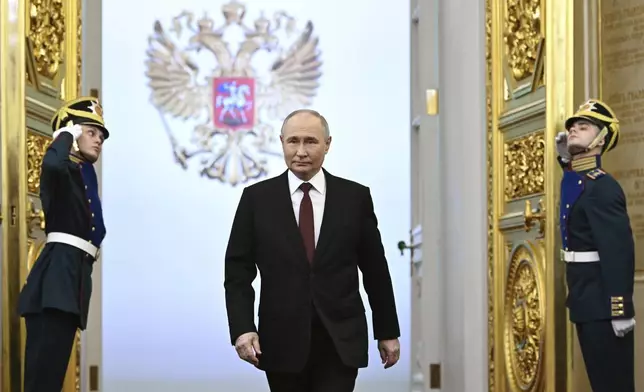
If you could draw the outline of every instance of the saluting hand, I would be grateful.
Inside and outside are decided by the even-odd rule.
[[[564,162],[569,162],[571,159],[571,155],[568,149],[567,142],[567,133],[562,131],[557,134],[555,138],[556,145],[558,154]]]
[[[61,128],[54,132],[52,136],[53,136],[54,141],[61,133],[65,132],[68,132],[72,134],[75,141],[79,138],[83,131],[81,126],[79,125],[71,125],[73,126],[68,126]]]
[[[261,353],[258,334],[254,332],[251,332],[240,335],[235,342],[235,348],[240,358],[256,366],[257,366],[259,362],[258,357]]]
[[[398,361],[400,357],[400,345],[398,339],[392,339],[390,340],[380,340],[378,343],[378,348],[380,353],[381,359],[385,369],[387,369],[395,365]]]

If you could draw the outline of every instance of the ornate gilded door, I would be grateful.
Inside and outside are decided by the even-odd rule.
[[[555,162],[554,136],[563,126],[564,119],[589,97],[602,99],[614,109],[620,121],[622,134],[617,152],[604,157],[604,166],[621,184],[627,196],[629,213],[636,243],[636,256],[634,300],[637,314],[641,314],[644,304],[644,267],[642,181],[641,135],[644,80],[644,63],[638,55],[643,49],[640,16],[644,0],[604,1],[599,2],[542,0],[486,0],[488,85],[489,229],[489,317],[490,391],[591,391],[573,327],[568,321],[564,303],[566,292],[563,262],[559,259],[558,190],[560,171]],[[642,334],[635,334],[635,353],[643,352],[644,342]],[[644,386],[644,374],[640,372],[636,374],[636,390]],[[641,356],[636,354],[636,369],[640,368]]]
[[[564,117],[571,113],[584,94],[582,56],[577,56],[574,38],[583,14],[583,1],[531,0],[486,0],[487,33],[488,112],[489,226],[489,391],[560,391],[573,390],[570,380],[571,364],[570,331],[564,304],[565,296],[564,263],[559,259],[558,192],[561,171],[556,161],[554,136],[563,126]]]
[[[74,99],[80,91],[81,71],[80,57],[81,41],[81,0],[0,0],[0,75],[0,91],[2,150],[2,261],[3,268],[2,291],[2,326],[3,332],[2,349],[2,392],[22,391],[22,363],[25,333],[24,324],[16,313],[17,298],[29,269],[44,246],[43,217],[40,210],[39,189],[40,162],[51,139],[50,119],[62,100]],[[80,335],[78,333],[63,392],[80,391]]]

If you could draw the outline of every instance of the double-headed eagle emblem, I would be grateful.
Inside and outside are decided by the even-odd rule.
[[[278,125],[290,111],[309,106],[318,90],[322,64],[318,47],[318,38],[313,35],[313,24],[309,21],[302,30],[298,30],[296,20],[285,12],[277,12],[271,20],[261,15],[251,28],[244,23],[245,6],[233,0],[222,7],[224,22],[219,27],[206,15],[197,19],[193,13],[185,11],[173,18],[171,28],[166,30],[159,21],[155,22],[154,33],[150,36],[146,64],[152,103],[158,110],[171,143],[176,160],[186,170],[192,158],[200,157],[200,172],[204,176],[234,185],[241,184],[267,175],[267,158],[272,155],[282,156],[278,147]],[[191,123],[193,127],[191,134],[187,136],[172,131],[168,121],[173,119]]]

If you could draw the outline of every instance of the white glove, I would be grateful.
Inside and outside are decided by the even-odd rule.
[[[629,319],[618,319],[612,320],[613,329],[617,337],[624,337],[628,333],[634,329],[636,322],[634,318]]]
[[[74,141],[75,141],[79,138],[83,131],[81,126],[79,125],[72,125],[74,126],[70,126],[64,127],[58,130],[53,133],[53,139],[55,140],[61,133],[65,132],[69,132],[73,137]]]
[[[555,141],[558,153],[563,162],[569,162],[571,159],[571,155],[568,150],[567,141],[567,136],[566,132],[560,132],[555,136]]]

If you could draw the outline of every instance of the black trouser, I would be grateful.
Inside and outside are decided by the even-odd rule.
[[[306,366],[300,373],[293,373],[267,372],[267,378],[271,392],[350,392],[354,390],[358,369],[346,366],[342,361],[329,334],[319,318],[315,313],[312,323],[310,352]]]
[[[45,309],[42,313],[25,315],[27,338],[26,339],[24,375],[24,392],[60,392],[63,385],[78,325],[78,315],[53,309]]]
[[[576,324],[578,337],[587,372],[593,392],[634,392],[634,330],[622,337],[616,337],[610,319],[592,322]]]

